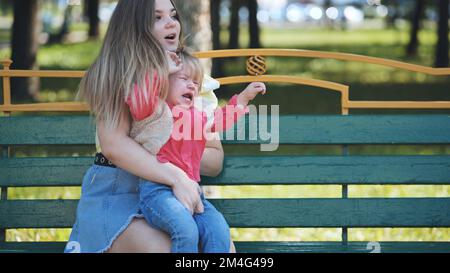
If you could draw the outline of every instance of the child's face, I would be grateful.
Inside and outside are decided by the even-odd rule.
[[[155,23],[152,32],[156,39],[160,42],[164,49],[170,51],[175,52],[179,45],[180,33],[181,28],[180,23],[176,17],[177,13],[175,9],[170,0],[155,0]]]
[[[167,99],[167,103],[174,105],[179,105],[187,107],[191,107],[193,105],[194,97],[198,95],[200,83],[192,77],[192,73],[185,68],[180,71],[169,76],[169,93]]]

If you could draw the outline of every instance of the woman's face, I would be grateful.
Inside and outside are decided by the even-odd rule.
[[[174,52],[177,50],[179,43],[181,26],[180,23],[176,17],[177,13],[175,9],[170,0],[155,0],[155,22],[153,31],[153,34],[159,42],[160,42],[164,49]]]

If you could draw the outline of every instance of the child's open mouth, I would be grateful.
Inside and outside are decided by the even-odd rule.
[[[190,103],[192,102],[193,98],[193,94],[191,93],[185,93],[187,94],[183,94],[182,97],[184,98],[185,102]]]

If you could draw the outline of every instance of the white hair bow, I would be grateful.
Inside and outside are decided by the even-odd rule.
[[[199,94],[194,100],[194,105],[198,110],[206,113],[208,119],[207,126],[211,126],[214,118],[214,112],[218,106],[218,100],[214,92],[214,91],[220,87],[220,83],[208,75],[205,74],[203,79],[202,88],[199,93]]]

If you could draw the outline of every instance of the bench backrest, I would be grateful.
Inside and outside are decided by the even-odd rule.
[[[212,178],[203,177],[202,184],[210,185],[342,185],[342,194],[341,198],[257,198],[213,199],[212,201],[225,216],[231,227],[311,227],[342,228],[342,242],[236,242],[238,251],[301,252],[368,252],[367,242],[352,242],[348,240],[348,228],[385,227],[450,227],[450,198],[349,198],[348,185],[450,185],[450,155],[353,155],[349,151],[352,146],[377,144],[396,145],[450,145],[450,115],[346,115],[351,108],[450,108],[450,102],[353,102],[349,100],[348,88],[341,84],[289,76],[252,75],[220,79],[222,84],[227,84],[257,80],[261,81],[284,82],[313,85],[338,91],[342,94],[342,115],[305,116],[301,115],[281,116],[279,120],[280,145],[338,145],[341,150],[341,155],[291,155],[287,156],[253,155],[226,156],[223,171],[218,177]],[[0,144],[3,152],[0,161],[0,186],[2,190],[0,205],[0,251],[61,251],[65,243],[17,243],[5,242],[5,229],[24,228],[60,228],[71,227],[74,222],[77,200],[7,200],[8,187],[28,187],[79,186],[85,171],[92,163],[92,157],[9,157],[8,149],[20,145],[94,145],[95,127],[88,116],[65,116],[24,116],[0,117]],[[450,242],[380,242],[381,252],[450,252]],[[298,57],[343,57],[339,54],[302,51],[239,50],[199,53],[200,58],[256,55],[293,54]],[[76,103],[33,105],[12,105],[8,99],[8,95],[4,95],[6,101],[0,108],[3,112],[46,110],[86,110],[85,105]],[[229,145],[253,145],[267,142],[261,138],[251,139],[249,117],[243,121],[246,136],[242,141],[228,140],[225,134],[223,143]],[[450,74],[449,69],[439,69],[427,68],[390,61],[385,61],[392,66],[430,74]],[[12,76],[53,76],[49,72],[11,71],[0,73],[5,78]],[[348,55],[349,60],[356,61],[366,60],[360,56]],[[73,76],[62,71],[56,76]],[[264,119],[271,121],[269,116],[259,116],[259,120]],[[255,66],[255,59],[248,64]]]

